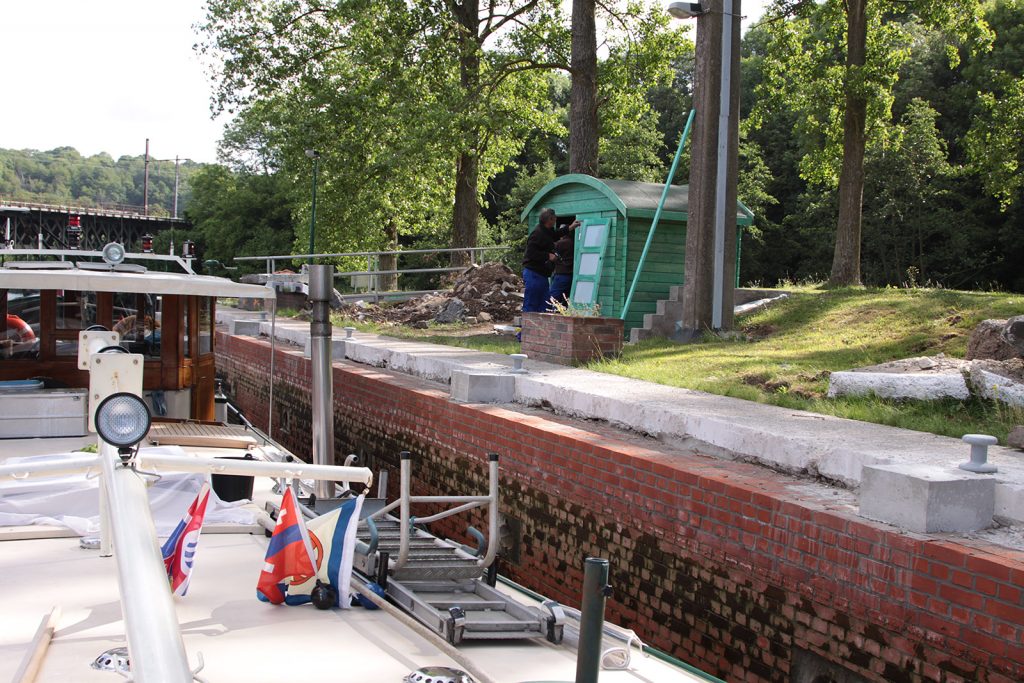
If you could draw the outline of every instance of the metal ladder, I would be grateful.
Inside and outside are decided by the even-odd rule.
[[[410,454],[402,452],[400,499],[367,514],[360,523],[357,534],[359,540],[354,557],[354,569],[369,578],[375,578],[395,604],[454,645],[469,639],[503,639],[544,638],[556,643],[561,642],[565,615],[560,605],[553,601],[544,602],[544,609],[525,605],[496,589],[485,580],[484,575],[494,561],[496,554],[498,503],[498,463],[496,454],[490,454],[489,467],[490,490],[488,496],[412,496],[410,492]],[[479,542],[475,549],[438,538],[413,524],[425,524],[477,507],[489,507],[489,541],[473,527],[467,531]],[[410,516],[410,504],[425,503],[457,503],[455,507],[423,519]],[[389,513],[399,509],[398,518]]]

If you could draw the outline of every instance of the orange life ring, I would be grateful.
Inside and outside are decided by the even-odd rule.
[[[7,314],[6,318],[7,336],[9,337],[16,336],[18,342],[24,343],[35,340],[36,337],[30,325],[17,315]]]

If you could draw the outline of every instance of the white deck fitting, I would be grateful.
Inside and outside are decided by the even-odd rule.
[[[575,417],[607,420],[610,424],[653,436],[671,445],[686,444],[791,471],[819,475],[851,487],[859,486],[864,465],[925,464],[952,469],[969,458],[969,448],[957,439],[756,403],[575,368],[528,360],[525,365],[530,373],[515,376],[515,402],[533,406],[544,405],[558,413]],[[438,382],[451,383],[452,372],[507,372],[513,365],[510,356],[381,336],[357,332],[345,345],[348,360],[389,369]],[[1024,455],[1004,447],[989,448],[989,461],[1000,467],[995,479],[995,515],[1002,520],[1024,524]],[[275,326],[278,339],[304,347],[309,323],[278,319]],[[262,322],[261,334],[270,335],[271,322]],[[345,331],[336,329],[335,338],[343,338]]]

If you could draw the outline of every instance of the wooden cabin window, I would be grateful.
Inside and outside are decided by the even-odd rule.
[[[142,354],[149,359],[159,359],[161,355],[161,324],[160,319],[161,299],[160,295],[119,293],[114,295],[113,310],[114,323],[112,329],[121,335],[122,344],[132,352]]]
[[[9,360],[39,359],[42,330],[40,323],[40,304],[41,298],[39,290],[3,290],[3,311],[6,321],[4,333],[0,338],[0,359]]]
[[[95,292],[87,291],[62,290],[63,292],[58,291],[55,298],[56,314],[54,333],[55,343],[54,350],[55,356],[78,356],[78,332],[96,323],[97,319],[97,304]]]
[[[183,353],[183,357],[187,359],[192,357],[191,337],[191,311],[192,307],[191,303],[187,297],[182,297],[181,299],[183,334],[182,343]]]
[[[211,300],[209,297],[201,297],[198,301],[198,335],[199,347],[198,351],[199,355],[204,355],[212,353],[213,327],[213,320]]]

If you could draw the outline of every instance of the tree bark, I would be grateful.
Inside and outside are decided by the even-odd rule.
[[[736,237],[740,63],[740,0],[712,0],[705,6],[709,9],[699,20],[695,53],[694,123],[692,132],[689,192],[689,214],[686,232],[681,328],[675,336],[681,341],[692,340],[714,326],[715,246],[718,206],[718,177],[720,153],[725,153],[724,193],[725,197],[722,274],[723,279],[721,329],[730,329],[733,325]],[[728,102],[722,102],[724,30],[727,26],[731,34],[731,53],[727,56],[730,82]],[[720,140],[720,117],[726,113],[726,140]],[[727,113],[722,111],[724,103],[730,108]]]
[[[479,160],[475,153],[462,152],[457,160],[454,210],[453,215],[452,248],[477,246],[479,210],[478,195],[478,176]],[[457,251],[451,253],[451,265],[456,266],[467,266],[471,263],[470,251]]]
[[[865,133],[867,100],[862,83],[862,71],[865,64],[867,31],[866,8],[867,0],[847,0],[847,43],[843,157],[839,185],[839,212],[834,257],[829,284],[841,286],[859,285],[861,281],[861,237],[864,179]]]
[[[596,177],[598,173],[598,156],[599,124],[597,108],[597,49],[595,15],[595,0],[573,0],[572,11],[572,28],[570,114],[569,172],[588,174]]]
[[[394,291],[398,289],[398,274],[383,274],[379,276],[378,287],[379,291]],[[387,238],[387,245],[384,249],[392,251],[397,249],[397,228],[394,221],[389,221],[385,227]],[[397,270],[397,255],[393,254],[388,255],[387,254],[379,256],[379,270],[383,271],[390,270]]]
[[[451,244],[452,248],[477,246],[479,216],[480,212],[478,192],[479,158],[479,134],[475,122],[463,120],[461,127],[461,150],[456,161],[456,175]],[[455,17],[462,28],[458,40],[461,95],[467,104],[463,111],[475,111],[476,107],[468,106],[468,102],[479,97],[480,67],[479,0],[466,0],[455,7]],[[450,262],[454,266],[468,266],[472,260],[469,252],[451,252]]]

